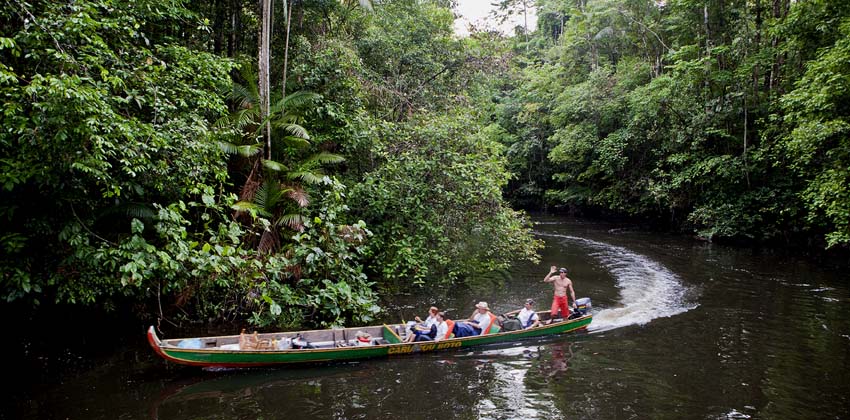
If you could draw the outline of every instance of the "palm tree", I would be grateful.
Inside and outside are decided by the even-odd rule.
[[[237,218],[250,216],[250,220],[259,222],[264,227],[258,243],[258,250],[265,252],[275,251],[280,248],[280,230],[286,228],[301,232],[304,225],[300,211],[309,204],[309,197],[303,186],[319,183],[323,179],[322,164],[343,162],[343,158],[339,155],[323,152],[311,154],[306,150],[311,146],[309,133],[303,125],[305,108],[320,96],[307,92],[296,92],[274,101],[268,117],[263,118],[255,73],[250,65],[242,65],[240,72],[246,84],[234,83],[229,98],[236,103],[237,110],[217,121],[216,126],[236,138],[237,142],[219,141],[219,145],[225,153],[239,155],[249,160],[251,169],[241,189],[238,202],[234,207]],[[271,129],[267,144],[263,143],[263,131],[267,128]],[[268,151],[265,159],[261,154],[265,145]]]

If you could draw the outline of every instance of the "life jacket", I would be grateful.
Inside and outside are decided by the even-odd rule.
[[[533,325],[535,321],[535,315],[536,317],[537,315],[539,320],[539,316],[535,312],[531,312],[528,317],[526,322],[522,325],[522,329],[526,329],[531,327],[531,325]],[[517,315],[517,320],[521,322],[521,320],[520,316],[522,312],[519,312],[521,313]]]
[[[495,315],[488,311],[487,314],[489,316],[490,320],[489,326],[488,326],[487,330],[482,332],[481,335],[484,335],[498,332],[500,329],[497,323],[497,318]]]
[[[455,323],[453,320],[445,319],[445,321],[447,325],[447,331],[444,338],[442,339],[448,339],[452,336]]]

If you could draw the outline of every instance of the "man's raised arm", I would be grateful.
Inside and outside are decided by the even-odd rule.
[[[557,271],[557,267],[555,266],[551,266],[550,271],[544,278],[543,282],[551,282],[555,280],[553,278],[552,280],[552,275]]]

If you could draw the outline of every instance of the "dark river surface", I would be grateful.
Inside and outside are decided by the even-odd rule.
[[[18,350],[7,371],[2,418],[49,419],[342,419],[371,418],[455,419],[804,419],[850,418],[850,293],[848,267],[711,244],[624,227],[553,217],[537,218],[536,231],[546,244],[540,264],[518,264],[507,272],[483,276],[467,287],[386,298],[386,322],[423,315],[432,303],[446,309],[452,318],[468,317],[476,301],[486,300],[497,313],[517,308],[527,296],[538,300],[538,310],[551,304],[552,287],[541,282],[551,264],[568,267],[578,296],[592,297],[594,320],[588,332],[527,342],[342,364],[257,370],[209,370],[171,365],[156,357],[144,340],[144,327],[139,324],[137,334],[92,331],[81,325],[80,336],[99,337],[77,342],[47,356],[37,348],[46,341],[7,343],[7,349]],[[166,339],[186,334],[163,325]]]

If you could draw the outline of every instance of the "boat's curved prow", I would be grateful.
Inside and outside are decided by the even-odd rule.
[[[147,335],[149,343],[156,348],[160,346],[161,346],[161,342],[157,336],[155,332],[155,328],[154,326],[150,326],[147,332]]]
[[[168,360],[173,361],[174,359],[163,352],[161,348],[162,344],[160,339],[157,337],[154,326],[150,326],[147,332],[148,341],[151,346],[158,355]]]

